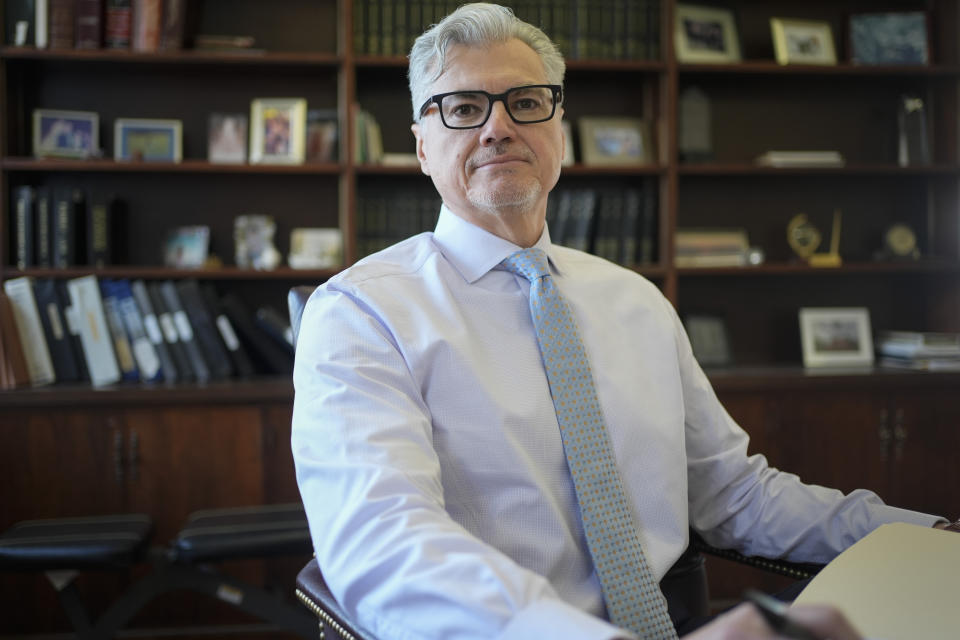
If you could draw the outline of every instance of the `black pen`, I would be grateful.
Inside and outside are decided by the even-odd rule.
[[[821,636],[787,617],[788,605],[785,603],[757,590],[749,589],[744,594],[744,598],[755,606],[760,612],[768,624],[775,632],[784,637],[802,640],[824,640]]]

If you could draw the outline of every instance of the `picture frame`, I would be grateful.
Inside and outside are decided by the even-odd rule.
[[[216,164],[243,164],[247,161],[248,119],[247,114],[237,113],[213,113],[209,115],[208,132],[208,162]]]
[[[871,12],[851,14],[849,21],[850,63],[857,65],[928,65],[930,61],[929,23],[931,18],[926,11],[911,11],[899,12]]]
[[[120,161],[166,162],[177,163],[182,162],[182,121],[170,119],[117,118],[114,124],[114,159]]]
[[[706,314],[690,314],[685,318],[684,323],[695,358],[702,367],[721,367],[733,364],[730,346],[729,333],[725,321],[721,316]]]
[[[741,61],[741,51],[734,13],[730,8],[713,7],[683,4],[677,4],[675,8],[674,33],[676,59],[682,63],[735,63]]]
[[[61,158],[82,159],[99,155],[99,114],[95,112],[51,109],[34,109],[32,113],[33,121],[33,155],[38,158]]]
[[[210,227],[203,225],[176,227],[168,232],[164,246],[164,265],[171,268],[192,269],[202,268],[206,263],[209,249]]]
[[[779,65],[799,64],[832,66],[838,64],[831,27],[828,21],[807,20],[784,18],[771,18],[770,22],[776,60]]]
[[[249,161],[256,164],[302,164],[305,159],[307,101],[303,98],[255,98],[251,103]]]
[[[582,164],[589,166],[636,166],[652,162],[654,157],[649,124],[642,119],[626,117],[583,116],[578,121]]]
[[[800,308],[799,319],[804,366],[810,368],[836,366],[857,367],[870,367],[874,361],[874,353],[869,310],[863,307],[834,307],[830,308]]]

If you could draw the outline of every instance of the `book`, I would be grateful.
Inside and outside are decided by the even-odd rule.
[[[903,358],[891,356],[883,356],[878,361],[879,366],[887,368],[912,370],[923,371],[960,371],[960,356],[955,357]]]
[[[9,0],[4,4],[5,18],[5,38],[4,42],[8,45],[19,46],[35,45],[35,31],[36,9],[35,0]]]
[[[100,289],[96,276],[90,275],[68,280],[66,285],[70,296],[72,312],[75,316],[83,348],[84,356],[91,382],[95,387],[115,383],[121,379],[121,373],[114,350],[110,332],[107,325]]]
[[[901,331],[880,331],[876,340],[877,351],[882,355],[898,358],[929,358],[960,357],[960,333]]]
[[[83,379],[72,338],[64,315],[64,311],[55,280],[47,278],[34,280],[33,289],[40,320],[53,365],[57,383],[70,382],[78,382]]]
[[[49,20],[48,25],[49,47],[53,49],[74,49],[75,41],[76,13],[76,0],[49,0]]]
[[[132,7],[131,0],[105,0],[104,25],[104,47],[111,49],[129,49],[131,44],[132,24]]]
[[[14,210],[13,214],[14,248],[14,254],[15,266],[19,269],[24,269],[35,265],[35,236],[34,232],[35,214],[35,192],[32,186],[19,186],[14,191]]]
[[[145,285],[152,306],[157,317],[158,323],[176,369],[178,380],[185,382],[196,380],[196,375],[191,364],[189,355],[186,347],[181,340],[172,314],[165,304],[163,296],[160,291],[160,285],[156,281]]]
[[[290,355],[294,356],[294,340],[292,330],[288,321],[278,312],[274,308],[267,306],[257,308],[255,315],[255,323],[267,335],[282,349]]]
[[[216,379],[224,379],[230,377],[233,372],[232,362],[203,300],[197,281],[193,279],[187,279],[176,282],[176,290],[185,311],[188,317],[204,359],[208,366],[211,378]]]
[[[54,191],[53,208],[53,234],[52,265],[57,268],[63,268],[77,265],[80,257],[85,255],[85,197],[82,190],[67,188],[59,188]]]
[[[159,290],[165,306],[169,312],[176,328],[180,343],[184,346],[191,368],[198,382],[205,382],[209,380],[211,375],[209,366],[203,355],[192,325],[182,303],[174,281],[165,281],[159,284]]]
[[[47,187],[38,187],[35,192],[34,209],[35,253],[35,265],[42,268],[48,268],[52,266],[54,217],[51,190]]]
[[[49,44],[48,31],[48,13],[50,0],[36,0],[35,5],[35,22],[34,26],[35,46],[38,49],[47,49]]]
[[[26,361],[29,378],[32,386],[41,386],[52,384],[56,379],[54,367],[47,344],[33,290],[32,277],[20,277],[4,281],[4,290],[10,302],[21,345]]]
[[[132,0],[131,48],[135,51],[142,52],[154,52],[159,49],[161,37],[163,0]]]
[[[24,353],[15,320],[12,303],[0,287],[0,388],[9,389],[30,385],[30,378]]]
[[[160,48],[164,50],[179,50],[183,48],[184,44],[186,18],[187,0],[163,0],[162,23],[160,38]]]
[[[898,165],[903,166],[924,165],[931,163],[931,157],[926,110],[923,98],[913,95],[902,95],[900,99],[897,115],[898,121]]]
[[[134,280],[130,285],[131,292],[139,310],[144,330],[158,357],[163,379],[168,382],[176,382],[179,378],[179,373],[150,298],[146,285],[143,280]]]
[[[100,49],[103,43],[103,23],[104,11],[103,0],[76,0],[76,49]]]
[[[112,195],[93,195],[91,199],[87,216],[86,251],[86,264],[95,267],[100,268],[124,261],[117,250],[125,244],[125,235],[126,214],[123,204]]]
[[[759,166],[779,168],[809,167],[818,168],[841,167],[845,165],[845,160],[839,152],[835,151],[767,151],[756,158],[754,163]]]
[[[221,304],[232,325],[243,343],[247,345],[254,360],[258,364],[258,368],[266,373],[281,374],[291,374],[293,369],[293,357],[279,346],[267,335],[254,324],[253,315],[242,301],[234,294],[230,293],[222,297]]]
[[[960,558],[960,534],[902,522],[882,525],[841,553],[813,578],[796,599],[795,604],[828,604],[838,608],[857,631],[865,637],[889,640],[939,639],[956,638],[960,622],[960,610],[957,606],[955,569]]]
[[[205,283],[199,287],[204,303],[218,330],[225,346],[232,360],[235,370],[239,376],[244,377],[254,376],[256,370],[244,344],[240,341],[232,324],[223,309],[219,297],[211,284]]]
[[[152,340],[148,334],[137,302],[133,294],[129,280],[123,279],[118,279],[108,283],[117,301],[118,310],[125,329],[141,380],[150,383],[158,382],[164,379],[164,372],[162,368],[162,362]]]
[[[140,372],[135,359],[132,344],[121,316],[119,297],[114,287],[114,282],[109,279],[102,279],[100,283],[102,302],[106,321],[114,347],[114,352],[119,366],[122,380],[129,382],[136,382],[141,379]]]

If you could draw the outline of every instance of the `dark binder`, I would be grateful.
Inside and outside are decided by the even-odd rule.
[[[255,316],[255,323],[260,328],[283,350],[293,356],[295,351],[292,339],[292,333],[290,325],[287,319],[271,307],[261,307],[257,309]]]
[[[210,315],[207,311],[197,281],[192,279],[186,279],[176,283],[176,289],[183,307],[194,330],[195,336],[210,371],[211,377],[215,379],[224,379],[230,377],[233,372],[232,362]]]
[[[131,291],[140,312],[146,334],[153,345],[159,359],[164,380],[168,382],[176,382],[180,375],[165,337],[145,284],[141,279],[131,282]]]
[[[279,374],[291,374],[293,369],[293,357],[274,343],[274,341],[254,324],[253,315],[238,297],[234,294],[228,294],[222,298],[222,305],[229,319],[242,341],[246,343],[254,359],[264,372]]]
[[[28,25],[25,35],[24,45],[35,45],[35,0],[8,0],[4,5],[6,23],[5,28],[5,38],[4,43],[9,46],[16,44],[17,23],[24,22]]]
[[[20,269],[35,266],[34,208],[35,192],[33,187],[27,186],[16,187],[14,194],[14,218],[13,216],[15,266]]]
[[[127,279],[118,279],[111,282],[111,287],[117,299],[118,309],[129,339],[135,360],[142,380],[146,382],[154,383],[163,380],[164,374],[161,360],[150,337],[147,333],[139,307],[133,295],[130,283]]]
[[[33,282],[34,295],[47,344],[54,367],[57,382],[78,382],[83,379],[78,363],[76,354],[60,298],[57,291],[56,281],[52,279],[38,279]]]
[[[253,376],[256,372],[254,365],[246,348],[238,336],[231,322],[223,309],[219,297],[211,284],[208,283],[201,285],[200,289],[205,305],[219,332],[225,346],[232,360],[235,370],[239,376],[244,377]]]
[[[195,381],[196,377],[186,347],[182,342],[171,312],[169,310],[160,291],[160,285],[156,282],[150,282],[146,287],[149,298],[157,318],[161,330],[177,372],[178,380],[185,382]]]
[[[34,210],[35,251],[36,266],[46,268],[53,266],[53,231],[54,225],[52,195],[49,187],[37,187],[35,194]]]
[[[118,249],[123,246],[126,239],[124,231],[125,217],[122,203],[111,195],[96,195],[91,197],[89,209],[87,213],[86,256],[86,264],[100,268],[123,262],[123,258],[119,254]]]
[[[185,348],[192,369],[198,382],[207,382],[211,376],[210,368],[204,356],[195,333],[195,329],[188,316],[178,294],[177,289],[173,281],[165,281],[159,284],[159,290],[165,305],[175,324],[180,341]]]
[[[63,268],[77,265],[79,260],[85,255],[84,247],[85,231],[85,198],[82,190],[65,188],[54,190],[54,216],[52,261],[54,267]]]
[[[70,343],[78,368],[79,380],[89,382],[90,377],[86,362],[77,318],[72,309],[71,297],[65,281],[57,280],[55,284],[55,290]]]

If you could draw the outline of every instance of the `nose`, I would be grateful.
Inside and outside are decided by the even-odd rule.
[[[512,139],[515,133],[515,124],[502,101],[495,101],[491,107],[491,112],[487,120],[481,128],[481,143],[485,145],[495,144],[501,141]]]

